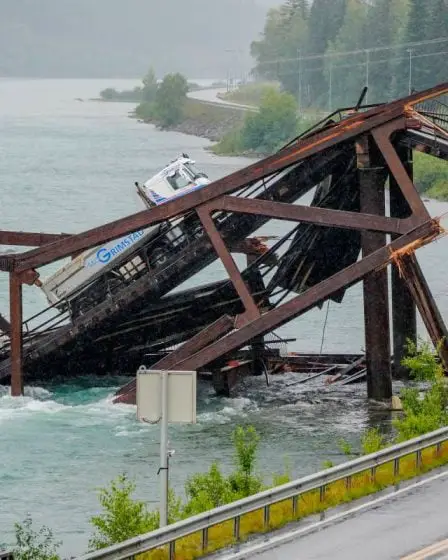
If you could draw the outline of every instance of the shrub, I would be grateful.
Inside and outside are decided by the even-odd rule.
[[[252,113],[247,116],[241,133],[243,145],[245,149],[263,152],[272,152],[282,144],[294,137],[298,128],[297,105],[295,98],[291,95],[287,93],[282,93],[274,88],[267,88],[262,96],[258,113]]]
[[[14,552],[14,560],[61,560],[57,552],[61,544],[55,541],[51,529],[44,526],[38,531],[34,531],[32,527],[32,519],[28,514],[23,523],[15,523],[16,546]]]
[[[362,453],[367,455],[373,453],[380,451],[381,449],[385,447],[385,439],[378,428],[371,428],[364,432],[361,438],[361,443]]]
[[[90,521],[96,531],[88,543],[91,550],[100,549],[153,530],[159,527],[159,512],[148,512],[145,502],[133,500],[132,495],[136,488],[135,483],[130,481],[124,473],[112,481],[109,488],[103,488],[99,490],[99,500],[104,512],[92,517]]]
[[[447,405],[448,401],[448,391],[444,375],[444,371],[437,354],[428,343],[420,341],[418,346],[412,342],[408,342],[407,356],[402,360],[402,364],[410,370],[410,376],[418,382],[429,382],[429,388],[422,394],[418,387],[406,388],[402,390],[401,395],[403,410],[402,416],[394,421],[394,425],[398,433],[398,441],[403,441],[419,436],[447,425],[448,421]]]

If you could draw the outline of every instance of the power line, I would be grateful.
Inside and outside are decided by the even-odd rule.
[[[368,64],[370,65],[395,62],[399,62],[407,60],[408,58],[406,55],[401,57],[387,58],[379,60],[370,60],[367,64],[367,62],[354,63],[348,64],[335,64],[331,67],[333,72],[338,69],[364,67]],[[428,53],[417,55],[413,55],[412,58],[413,60],[421,58],[439,55],[447,55],[448,51],[440,51],[433,53]],[[323,71],[327,68],[323,65],[316,68],[312,68],[303,70],[303,73],[309,74],[314,72]],[[285,76],[295,75],[295,72],[281,72],[280,76],[284,77]]]
[[[327,58],[341,57],[350,55],[363,54],[388,50],[398,49],[432,45],[448,42],[448,36],[424,41],[404,43],[386,46],[366,48],[350,51],[328,52],[324,54],[316,54],[290,58],[285,58],[261,62],[260,65],[275,64],[283,62],[294,62]]]

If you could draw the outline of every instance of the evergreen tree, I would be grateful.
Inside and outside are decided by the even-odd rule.
[[[344,106],[355,104],[366,82],[366,31],[368,23],[368,5],[360,0],[348,0],[343,24],[334,42],[328,47],[326,64],[327,76],[331,73],[333,96],[333,105]],[[356,50],[356,54],[347,54],[339,56],[331,56],[332,53],[351,53]]]
[[[368,25],[367,48],[372,49],[393,46],[402,42],[407,22],[408,0],[375,0],[369,10],[368,17]],[[397,65],[396,59],[398,54],[394,48],[369,52],[368,56],[369,62],[369,102],[386,102],[395,96],[396,82],[395,77]],[[398,61],[402,65],[403,61]]]
[[[308,50],[311,55],[323,55],[326,51],[330,43],[334,42],[339,32],[344,20],[347,0],[314,0],[311,6],[308,20],[309,34]],[[323,60],[319,58],[308,60],[304,66],[304,70],[306,81],[310,86],[311,95],[314,102],[322,106],[327,106],[328,98],[328,82],[325,76]]]
[[[259,76],[272,80],[279,80],[285,90],[296,94],[299,88],[298,77],[298,52],[305,52],[308,34],[307,22],[303,15],[304,11],[301,1],[296,5],[288,1],[279,8],[269,11],[261,40],[251,43],[251,53],[257,62],[253,72]]]
[[[436,39],[444,37],[447,39],[445,42],[431,46],[432,53],[442,53],[448,50],[448,3],[446,0],[431,0],[429,9],[429,13],[427,29],[427,39]],[[425,84],[428,88],[448,80],[448,58],[446,54],[435,54],[423,58],[428,66],[432,69],[429,81]]]

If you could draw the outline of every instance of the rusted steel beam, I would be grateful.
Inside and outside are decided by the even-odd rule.
[[[23,373],[22,368],[23,364],[22,355],[23,336],[22,329],[23,314],[22,301],[22,283],[20,278],[16,273],[11,273],[10,276],[10,340],[11,348],[10,352],[11,370],[11,395],[15,397],[23,395]]]
[[[417,343],[417,332],[416,305],[406,283],[400,274],[399,268],[393,263],[391,270],[392,312],[393,336],[394,374],[395,378],[406,379],[409,375],[409,370],[400,364],[406,354],[407,340]],[[404,219],[408,218],[411,214],[411,210],[406,200],[393,175],[389,175],[389,182],[390,210],[390,215],[397,218]],[[397,152],[411,180],[413,180],[413,171],[412,150],[405,147],[398,146]]]
[[[448,372],[448,331],[418,262],[413,252],[408,253],[399,251],[391,256],[397,265],[403,278],[407,285],[412,295],[431,339],[434,345],[439,351],[439,356],[444,367]]]
[[[249,319],[253,319],[260,316],[260,312],[250,292],[241,275],[241,274],[217,229],[207,209],[202,207],[196,210],[205,231],[209,237],[212,244],[217,254],[221,260],[246,310],[245,316]]]
[[[389,123],[372,132],[373,137],[387,164],[391,173],[404,196],[415,217],[421,221],[429,219],[429,214],[424,205],[419,194],[416,189],[410,176],[397,153],[397,152],[390,139],[391,134],[397,130],[397,123]]]
[[[0,245],[26,246],[33,247],[41,246],[47,244],[70,237],[71,234],[62,233],[60,234],[38,233],[0,230]]]
[[[269,332],[285,324],[325,300],[334,293],[343,288],[348,288],[356,283],[373,271],[388,264],[391,258],[391,252],[400,249],[418,241],[420,246],[430,242],[441,233],[441,229],[438,220],[430,220],[397,239],[390,244],[372,253],[361,260],[307,290],[289,301],[266,313],[259,318],[243,326],[238,330],[213,343],[191,357],[175,365],[180,369],[197,369],[210,363],[226,353],[236,350],[255,337]]]
[[[380,401],[391,398],[392,394],[391,360],[389,314],[388,280],[387,268],[370,272],[365,278],[363,282],[367,380],[367,388],[368,398]],[[384,216],[385,211],[385,184],[387,172],[381,165],[381,160],[369,144],[369,138],[365,136],[356,143],[357,160],[360,194],[360,212]],[[380,232],[362,231],[361,238],[362,256],[364,257],[380,249],[386,245],[386,235]]]
[[[18,257],[17,269],[21,270],[42,266],[73,254],[159,222],[185,213],[224,194],[228,194],[286,168],[310,156],[335,145],[352,139],[357,136],[397,118],[401,127],[405,127],[405,120],[402,116],[404,104],[399,104],[373,115],[368,111],[343,120],[330,130],[326,130],[311,138],[295,144],[263,160],[214,182],[209,185],[158,206],[87,231],[56,242],[50,246],[46,246],[24,253]]]
[[[213,209],[241,213],[266,215],[276,219],[305,222],[328,227],[338,227],[348,229],[363,229],[388,233],[402,234],[408,231],[411,227],[410,223],[399,219],[365,213],[360,213],[305,206],[295,205],[256,199],[244,199],[228,196],[224,196],[210,203],[209,207]]]
[[[231,330],[234,325],[234,318],[224,315],[179,347],[160,360],[151,367],[156,370],[171,370],[175,368],[177,363],[187,358],[218,338],[219,336],[223,336]],[[134,379],[116,392],[114,399],[114,403],[136,404],[136,380]]]

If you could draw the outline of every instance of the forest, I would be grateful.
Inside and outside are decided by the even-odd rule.
[[[254,74],[261,79],[280,81],[285,90],[295,95],[301,107],[319,107],[330,110],[340,106],[354,105],[364,85],[369,86],[368,103],[380,102],[406,95],[411,91],[425,89],[448,79],[448,0],[313,0],[312,4],[305,0],[286,0],[280,6],[269,10],[261,37],[251,43],[251,53],[255,61]]]

